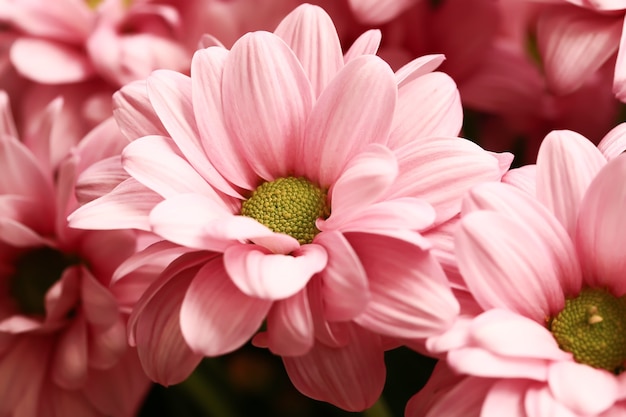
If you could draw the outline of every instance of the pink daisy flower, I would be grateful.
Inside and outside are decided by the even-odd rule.
[[[74,178],[90,163],[121,150],[113,119],[96,128],[77,148],[67,142],[61,125],[56,123],[62,104],[60,100],[53,101],[22,135],[23,142],[19,141],[11,115],[6,94],[0,94],[0,166],[3,174],[0,183],[0,299],[0,338],[2,342],[0,353],[0,414],[16,416],[128,416],[135,412],[149,386],[134,349],[128,349],[125,337],[126,316],[120,313],[116,300],[107,288],[114,269],[136,250],[134,233],[127,231],[80,231],[68,228],[66,217],[77,205],[73,195]]]
[[[462,318],[443,336],[430,338],[427,345],[432,352],[447,353],[446,362],[455,373],[469,376],[468,382],[483,399],[471,415],[490,416],[502,415],[521,416],[598,416],[621,415],[626,411],[626,398],[624,366],[626,362],[626,286],[623,278],[626,262],[623,252],[626,223],[623,214],[626,198],[626,190],[615,185],[615,179],[626,176],[624,126],[619,126],[606,137],[601,146],[604,154],[582,136],[570,131],[556,131],[547,136],[540,149],[536,167],[536,188],[523,191],[505,184],[484,184],[472,190],[464,203],[463,215],[455,237],[455,243],[459,268],[469,291],[482,311]],[[447,405],[448,415],[466,415],[462,405]]]
[[[385,377],[383,337],[420,340],[443,331],[455,318],[459,307],[425,237],[429,230],[454,218],[460,209],[460,196],[475,182],[499,179],[510,159],[496,157],[458,136],[462,114],[456,85],[447,75],[431,71],[443,60],[441,56],[421,57],[394,74],[386,63],[374,55],[381,35],[376,31],[366,32],[344,56],[333,23],[321,8],[304,4],[283,20],[274,33],[260,32],[246,34],[229,49],[212,47],[195,52],[190,77],[171,71],[156,71],[143,83],[133,83],[116,95],[115,115],[124,134],[134,140],[122,152],[121,167],[112,160],[93,170],[90,177],[111,178],[119,174],[126,179],[113,188],[111,181],[101,185],[87,177],[81,181],[85,194],[110,191],[80,208],[69,217],[73,227],[109,229],[127,227],[150,231],[165,240],[129,261],[131,271],[143,255],[157,259],[160,249],[175,250],[169,241],[193,250],[174,261],[147,289],[132,312],[129,332],[150,377],[166,385],[184,379],[202,356],[220,355],[236,349],[256,335],[254,342],[281,356],[294,385],[305,394],[353,411],[370,407],[381,392]],[[114,285],[136,276],[131,273]]]

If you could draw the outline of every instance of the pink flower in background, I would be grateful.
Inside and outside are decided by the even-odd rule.
[[[395,18],[414,4],[422,0],[348,0],[348,4],[359,21],[370,24],[381,24],[386,23]]]
[[[557,5],[546,7],[539,17],[536,30],[538,45],[550,87],[556,94],[568,94],[579,88],[600,68],[607,62],[613,69],[613,92],[620,101],[626,101],[626,51],[623,46],[626,41],[626,33],[623,29],[626,7],[623,1],[602,0],[592,1],[570,0],[560,0]]]
[[[428,229],[453,219],[460,209],[460,196],[474,183],[499,179],[507,162],[456,136],[463,120],[457,90],[449,76],[433,71],[443,58],[437,55],[419,58],[394,74],[386,63],[374,55],[380,39],[379,31],[367,31],[344,56],[331,18],[317,6],[302,5],[282,21],[274,33],[258,32],[245,35],[229,50],[214,46],[195,53],[190,77],[171,71],[156,71],[143,83],[133,83],[116,94],[115,115],[123,133],[134,141],[123,150],[122,164],[101,165],[81,180],[85,194],[109,193],[84,205],[69,217],[73,227],[111,229],[126,227],[154,232],[166,241],[149,248],[151,259],[158,259],[160,250],[175,250],[167,240],[194,250],[178,258],[149,286],[131,314],[130,335],[150,376],[163,384],[184,380],[202,356],[217,356],[235,350],[251,339],[282,357],[294,385],[305,394],[351,410],[362,410],[378,399],[385,377],[382,336],[403,339],[420,339],[442,332],[455,317],[458,307],[441,268],[429,250]],[[117,174],[126,179],[117,186],[100,186],[91,178],[114,178]],[[137,254],[128,270],[141,264]],[[131,273],[114,284],[133,279]],[[267,329],[256,334],[264,321]]]
[[[620,126],[608,135],[602,146],[604,154],[583,137],[573,132],[554,132],[546,137],[540,149],[536,167],[536,196],[504,184],[481,185],[472,190],[464,203],[463,214],[455,241],[459,268],[468,289],[484,312],[462,317],[448,333],[430,339],[427,345],[434,352],[447,353],[446,362],[455,373],[471,376],[472,384],[482,395],[481,416],[511,415],[522,416],[551,415],[594,416],[620,415],[626,411],[623,371],[626,359],[625,302],[626,287],[623,278],[626,262],[623,252],[626,223],[623,214],[626,192],[622,187],[616,187],[615,179],[626,176],[626,156],[619,153],[624,149],[624,127]],[[462,404],[448,407],[448,415],[466,415]]]
[[[120,313],[116,300],[107,288],[114,269],[136,250],[134,233],[127,231],[80,231],[67,228],[66,215],[77,207],[73,192],[74,179],[88,165],[120,150],[120,141],[112,119],[97,128],[77,147],[67,140],[61,125],[56,123],[63,101],[55,100],[35,119],[19,140],[11,116],[6,94],[1,94],[0,161],[2,176],[0,183],[0,266],[1,281],[0,334],[3,343],[0,358],[0,414],[19,416],[131,416],[141,402],[149,384],[142,371],[135,350],[127,348],[125,333],[126,317]]]

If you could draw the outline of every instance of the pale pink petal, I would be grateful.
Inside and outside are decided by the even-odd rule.
[[[393,73],[387,64],[378,57],[371,55],[365,55],[348,62],[321,94],[307,122],[307,127],[298,160],[304,162],[301,167],[296,167],[297,171],[324,187],[331,185],[343,171],[347,162],[371,143],[386,143],[394,111],[397,93]]]
[[[578,258],[573,242],[557,219],[536,199],[524,192],[507,185],[496,183],[487,183],[474,187],[467,195],[463,202],[463,214],[478,210],[487,210],[500,212],[506,215],[509,219],[518,220],[527,233],[535,234],[540,240],[546,244],[555,262],[557,276],[566,295],[573,296],[578,294],[582,285],[582,275]]]
[[[559,277],[559,261],[546,242],[539,239],[537,235],[528,231],[527,226],[496,212],[479,211],[469,214],[462,219],[455,235],[455,244],[460,270],[468,287],[478,302],[484,309],[495,308],[509,309],[541,323],[547,317],[557,313],[563,308],[565,300]]]
[[[75,151],[79,157],[79,161],[77,169],[78,173],[83,173],[87,168],[100,161],[106,159],[119,156],[124,147],[128,144],[128,140],[121,134],[119,125],[117,120],[112,117],[108,117],[92,129],[82,138],[78,144],[71,146],[76,146]],[[58,159],[64,159],[69,150],[68,148]],[[57,145],[53,144],[50,146],[54,147]]]
[[[613,85],[613,93],[615,94],[616,98],[623,102],[626,102],[626,20],[623,20],[621,27],[621,33],[618,50],[617,59],[615,66]]]
[[[322,297],[324,306],[324,317],[331,321],[346,321],[352,319],[364,310],[370,298],[369,286],[366,273],[356,253],[342,234],[338,232],[326,232],[317,235],[314,242],[324,247],[328,254],[328,262],[324,270],[320,272]]]
[[[197,194],[182,194],[166,200],[157,205],[150,214],[149,219],[152,226],[152,231],[170,241],[193,248],[222,251],[231,244],[249,239],[260,239],[273,236],[274,232],[254,219],[245,216],[233,215],[221,201]],[[290,243],[296,239],[289,239]]]
[[[524,397],[524,408],[527,414],[539,417],[580,417],[580,415],[572,411],[555,399],[548,386],[544,384],[539,385],[529,386]],[[499,385],[504,385],[504,383],[500,383]]]
[[[546,381],[548,377],[548,363],[545,359],[529,358],[509,358],[494,354],[482,348],[467,347],[453,350],[449,352],[447,357],[448,363],[456,372],[466,374],[490,378],[519,378],[530,379],[540,381]]]
[[[201,176],[214,187],[228,195],[236,197],[239,195],[216,170],[214,166],[210,163],[202,147],[193,111],[192,100],[192,83],[190,78],[174,71],[158,70],[153,72],[147,80],[147,86],[148,96],[155,112],[186,159]]]
[[[170,279],[150,300],[140,314],[136,322],[135,339],[139,356],[144,370],[149,378],[165,386],[181,382],[187,378],[199,363],[202,358],[201,354],[193,353],[183,338],[180,325],[181,307],[184,297],[197,269],[193,269],[186,273],[177,275],[174,279]]]
[[[80,387],[86,382],[88,375],[87,328],[85,322],[80,316],[73,319],[71,323],[59,337],[58,341],[55,348],[54,359],[52,362],[52,376],[55,383],[66,389],[75,389]]]
[[[76,228],[97,230],[131,228],[149,231],[151,228],[149,222],[149,213],[163,198],[132,178],[128,178],[109,193],[80,207],[68,217],[70,227]]]
[[[306,289],[303,290],[290,297],[275,303],[269,312],[267,318],[267,324],[268,346],[273,353],[282,356],[297,356],[306,354],[315,343],[313,321],[309,305]]]
[[[433,136],[458,136],[463,120],[463,116],[460,98],[456,84],[448,75],[441,72],[431,72],[423,75],[405,83],[398,91],[398,102],[389,139],[389,146],[394,149],[422,138]]]
[[[364,151],[351,159],[330,190],[330,199],[332,203],[332,214],[326,223],[332,223],[336,217],[346,217],[351,212],[359,208],[365,207],[379,200],[394,182],[398,173],[398,165],[395,155],[387,148],[381,145],[373,144]]]
[[[13,114],[12,114],[9,96],[5,91],[0,91],[0,135],[12,137],[17,138],[19,137],[15,124]]]
[[[80,204],[85,204],[110,192],[118,185],[125,180],[129,178],[129,174],[124,169],[122,165],[120,156],[116,155],[99,161],[91,165],[81,173],[76,182],[75,187],[76,198]]]
[[[110,278],[118,266],[125,261],[138,250],[137,232],[129,230],[112,230],[92,233],[84,233],[81,240],[79,252],[84,266],[88,265],[88,269],[95,277],[99,277],[100,282],[107,288],[110,283]]]
[[[506,184],[512,185],[516,188],[526,192],[532,196],[536,196],[536,165],[532,164],[533,165],[527,165],[507,171],[503,176],[501,181]]]
[[[541,145],[537,158],[536,186],[537,198],[550,209],[553,214],[563,225],[569,235],[573,237],[576,225],[580,203],[589,185],[598,172],[606,163],[606,159],[601,153],[591,142],[581,135],[572,131],[553,131],[546,136]]]
[[[382,34],[379,29],[371,29],[361,34],[352,44],[348,50],[344,55],[344,62],[346,63],[361,55],[372,54],[376,54],[380,45]]]
[[[285,17],[273,32],[286,42],[298,58],[311,83],[315,96],[318,96],[343,65],[344,61],[338,35],[333,22],[330,17],[321,7],[307,4],[297,8]]]
[[[95,71],[87,56],[78,49],[67,45],[42,39],[30,38],[20,38],[13,43],[10,51],[11,61],[20,74],[36,82],[47,84],[57,84],[79,82],[87,79],[94,75]]]
[[[46,246],[51,244],[50,240],[42,236],[25,225],[12,219],[4,218],[0,218],[0,241],[15,247],[29,247]]]
[[[388,22],[400,14],[414,4],[415,0],[349,0],[348,2],[357,19],[364,23],[371,24],[380,24]]]
[[[597,147],[607,160],[613,159],[626,151],[626,123],[621,123],[607,133],[600,142]]]
[[[122,162],[125,170],[137,180],[165,198],[185,193],[195,193],[207,195],[217,198],[217,193],[207,182],[188,162],[179,152],[174,142],[169,137],[155,136],[147,136],[136,140],[126,146],[122,154]]]
[[[596,415],[611,407],[618,397],[618,385],[615,376],[607,371],[600,369],[595,369],[589,366],[572,362],[560,362],[550,366],[548,381],[551,391],[558,400],[573,411],[585,415]]]
[[[235,43],[224,64],[222,87],[222,99],[226,124],[239,149],[257,174],[265,180],[272,180],[293,171],[297,163],[296,153],[313,100],[311,86],[296,56],[279,37],[267,32],[247,33]]]
[[[236,185],[250,190],[256,187],[258,178],[249,165],[244,156],[237,148],[236,144],[231,138],[225,125],[222,98],[222,77],[224,64],[229,52],[223,48],[216,47],[197,51],[193,57],[191,70],[193,110],[201,139],[201,144],[209,159],[220,173],[229,181]]]
[[[224,254],[224,264],[230,278],[239,289],[248,296],[268,300],[276,300],[290,297],[302,290],[312,276],[325,268],[327,260],[327,252],[322,246],[315,244],[309,244],[301,247],[290,255],[275,254],[254,245],[235,245],[228,248]]]
[[[183,336],[193,351],[208,356],[218,356],[232,351],[239,348],[254,335],[264,320],[272,305],[272,301],[250,297],[240,291],[232,282],[225,269],[221,258],[215,258],[204,265],[197,273],[188,289],[183,302],[180,315],[180,323]]]
[[[481,417],[499,417],[504,414],[508,417],[526,417],[523,401],[525,392],[530,384],[529,381],[521,379],[505,379],[496,381],[485,397],[481,412]]]
[[[368,329],[381,334],[408,339],[428,337],[442,332],[452,325],[459,312],[459,306],[451,291],[447,280],[440,266],[428,251],[423,251],[411,244],[396,239],[362,233],[351,233],[345,235],[359,257],[368,277],[371,298],[364,312],[354,320]]]
[[[433,206],[437,215],[436,221],[440,223],[449,219],[460,212],[462,197],[472,186],[487,181],[498,181],[501,176],[498,160],[474,143],[460,138],[429,138],[425,140],[415,140],[396,150],[396,154],[398,158],[400,173],[391,190],[389,198],[404,196],[418,197],[425,200]]]
[[[126,335],[126,327],[125,319],[118,315],[117,323],[106,329],[99,328],[95,326],[91,328],[91,333],[88,340],[88,347],[89,365],[91,369],[108,369],[117,364],[120,357],[125,352],[128,347]]]
[[[361,411],[372,406],[381,394],[384,383],[386,372],[380,338],[368,331],[353,325],[350,328],[350,341],[345,347],[333,348],[318,342],[307,355],[292,357],[282,357],[285,368],[294,386],[302,393],[314,399],[330,403],[348,411]]]
[[[33,154],[16,138],[5,136],[0,136],[0,165],[2,168],[2,176],[0,176],[0,194],[17,194],[31,197],[36,201],[54,201],[52,194],[52,185],[50,180]]]
[[[626,206],[626,188],[616,185],[616,179],[626,178],[626,156],[619,156],[609,162],[606,166],[596,177],[591,184],[581,204],[576,234],[576,244],[585,274],[587,284],[597,287],[605,287],[611,289],[616,296],[620,296],[626,293],[626,282],[623,278],[623,272],[626,267],[626,258],[623,251],[626,237],[626,218],[623,211]]]
[[[320,274],[316,274],[309,282],[306,288],[307,293],[309,297],[309,305],[311,309],[314,324],[315,336],[316,340],[329,347],[345,347],[349,342],[349,328],[353,323],[345,322],[327,321],[324,316],[326,307],[324,302],[323,283]]]
[[[558,8],[542,13],[538,21],[537,34],[538,46],[544,65],[548,82],[553,91],[560,95],[571,93],[579,87],[616,52],[621,34],[623,18],[604,15],[578,8],[570,7],[568,8]]]
[[[538,323],[530,319],[507,310],[492,309],[482,314],[472,321],[469,331],[472,344],[487,350],[494,354],[507,357],[517,357],[556,360],[571,360],[573,355],[560,349],[554,337],[543,323]]]
[[[167,131],[156,114],[148,97],[146,82],[145,80],[139,80],[130,83],[124,86],[119,90],[113,94],[113,113],[118,124],[121,132],[127,139],[131,141],[147,135],[167,135]]]
[[[421,56],[412,60],[400,68],[395,72],[396,80],[399,88],[401,88],[418,78],[433,71],[441,65],[445,59],[444,54],[431,54],[427,55]]]

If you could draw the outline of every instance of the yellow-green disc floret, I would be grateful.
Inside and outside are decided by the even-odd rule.
[[[585,289],[575,298],[566,300],[565,308],[555,317],[550,321],[550,328],[561,349],[572,353],[576,361],[596,368],[600,368],[617,373],[621,372],[626,358],[626,299],[622,297],[616,297],[604,290],[598,289]]]
[[[241,214],[255,219],[275,232],[288,234],[296,239],[301,244],[311,243],[315,235],[320,232],[316,227],[315,223],[318,218],[328,218],[330,211],[327,201],[327,193],[303,177],[286,177],[263,183],[253,193],[251,197],[242,204]]]

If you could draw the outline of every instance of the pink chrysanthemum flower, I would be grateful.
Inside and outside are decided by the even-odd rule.
[[[62,126],[56,123],[62,104],[60,100],[53,101],[34,123],[22,135],[23,142],[18,141],[5,93],[0,98],[0,168],[2,172],[0,183],[0,274],[1,279],[0,336],[2,343],[0,354],[0,415],[23,416],[129,416],[136,411],[149,385],[140,365],[135,351],[127,348],[125,333],[126,316],[120,313],[116,300],[107,288],[114,269],[136,250],[134,233],[126,231],[80,231],[67,228],[66,215],[77,207],[73,195],[75,178],[87,165],[118,151],[122,142],[109,140],[118,136],[112,119],[95,129],[78,148],[67,142]]]
[[[473,189],[464,203],[463,215],[455,239],[459,268],[469,291],[482,311],[462,318],[443,336],[430,339],[427,346],[434,352],[447,352],[446,362],[455,372],[470,376],[462,384],[474,387],[474,394],[482,396],[477,408],[467,415],[462,405],[446,404],[447,415],[514,416],[610,416],[626,414],[626,372],[626,286],[623,278],[626,267],[624,252],[626,189],[618,184],[626,176],[625,129],[622,124],[605,137],[600,147],[604,154],[582,136],[570,131],[556,131],[547,136],[540,149],[536,167],[536,188],[528,187],[523,191],[505,184],[484,184]]]
[[[123,133],[133,140],[122,152],[123,171],[110,159],[81,181],[81,193],[88,200],[99,192],[112,191],[80,208],[70,216],[72,226],[103,229],[127,227],[151,231],[165,240],[129,261],[133,270],[141,257],[158,259],[159,250],[176,250],[169,241],[194,250],[173,262],[147,289],[131,314],[130,335],[150,376],[165,384],[177,382],[189,374],[201,356],[218,356],[236,349],[256,335],[254,342],[282,356],[291,379],[301,392],[349,410],[363,410],[375,401],[384,385],[383,336],[401,339],[420,339],[442,332],[455,318],[459,307],[425,237],[429,230],[454,218],[460,209],[460,196],[472,183],[499,179],[506,162],[457,136],[462,116],[456,84],[443,73],[431,72],[443,58],[439,56],[422,57],[394,74],[388,65],[374,54],[380,37],[377,31],[366,32],[343,57],[334,24],[321,8],[304,4],[283,20],[274,33],[260,32],[246,34],[229,50],[215,46],[195,52],[190,77],[170,71],[156,71],[143,83],[134,83],[117,93],[115,114]],[[127,178],[118,185],[109,180],[118,175]],[[265,321],[265,331],[256,334]]]

